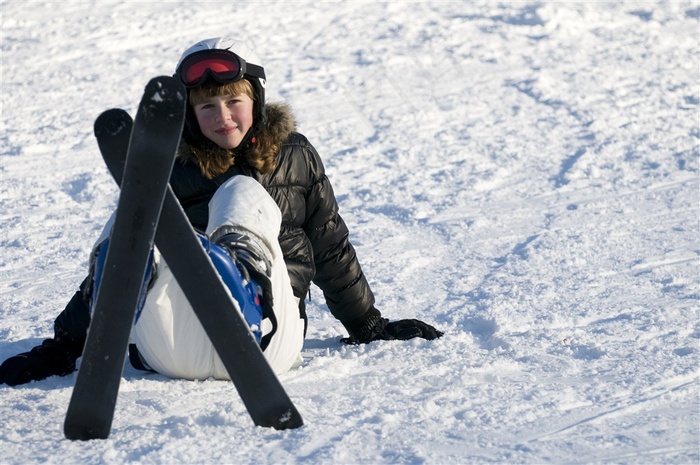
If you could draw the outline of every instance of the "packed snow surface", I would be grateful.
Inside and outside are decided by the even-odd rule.
[[[436,341],[379,342],[357,347],[340,345],[345,329],[328,313],[321,291],[313,287],[308,304],[310,323],[303,366],[280,378],[307,423],[300,429],[281,432],[254,426],[230,382],[171,380],[125,367],[110,438],[76,443],[63,438],[62,425],[76,374],[11,388],[0,385],[0,461],[4,464],[328,463],[348,464],[585,463],[700,463],[699,185],[700,101],[700,2],[549,2],[431,1],[266,2],[0,1],[2,25],[2,110],[0,132],[0,353],[2,359],[30,349],[52,334],[52,325],[86,273],[89,249],[116,204],[118,192],[100,158],[92,132],[92,122],[105,108],[122,107],[132,114],[150,77],[172,73],[181,52],[197,40],[227,34],[244,38],[265,61],[268,100],[291,103],[302,131],[323,157],[343,215],[381,311],[391,319],[418,317],[442,329],[446,336]]]

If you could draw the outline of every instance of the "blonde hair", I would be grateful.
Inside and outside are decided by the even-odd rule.
[[[189,91],[189,101],[190,105],[194,106],[212,97],[228,95],[237,95],[244,94],[251,98],[254,102],[256,99],[255,94],[251,83],[245,79],[242,79],[231,83],[220,85],[222,84],[210,83],[194,88]]]

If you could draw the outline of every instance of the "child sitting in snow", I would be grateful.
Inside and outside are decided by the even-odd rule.
[[[259,59],[244,43],[227,37],[201,41],[185,51],[178,64],[176,73],[188,90],[187,118],[170,183],[193,226],[229,252],[232,260],[259,284],[274,316],[261,321],[263,352],[277,374],[282,373],[298,364],[307,324],[304,300],[312,281],[323,291],[329,310],[345,327],[349,335],[343,343],[358,344],[381,340],[441,337],[442,332],[415,318],[389,322],[374,305],[374,297],[360,266],[319,155],[304,136],[296,132],[296,123],[287,105],[265,103],[265,74]],[[145,367],[174,378],[201,379],[211,377],[228,380],[228,375],[200,325],[194,323],[193,311],[156,249],[156,270],[143,308],[133,328],[130,361],[139,368]],[[83,349],[90,320],[90,296],[96,292],[89,276],[54,322],[54,336],[28,352],[11,357],[0,364],[0,383],[15,385],[73,372]],[[109,224],[97,246],[109,235]]]

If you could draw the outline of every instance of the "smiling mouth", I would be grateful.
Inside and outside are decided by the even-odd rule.
[[[216,133],[222,135],[228,135],[236,131],[236,128],[234,127],[226,127],[224,128],[223,128],[215,130]]]

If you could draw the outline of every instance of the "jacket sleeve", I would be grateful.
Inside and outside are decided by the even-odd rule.
[[[331,185],[319,156],[313,147],[309,146],[307,156],[310,164],[309,171],[312,175],[311,183],[306,200],[306,211],[305,232],[312,245],[314,263],[316,270],[314,282],[323,292],[327,304],[332,314],[344,324],[361,319],[369,312],[378,313],[374,308],[374,296],[364,275],[354,249],[349,240],[349,231],[344,221],[338,212],[338,205]]]

